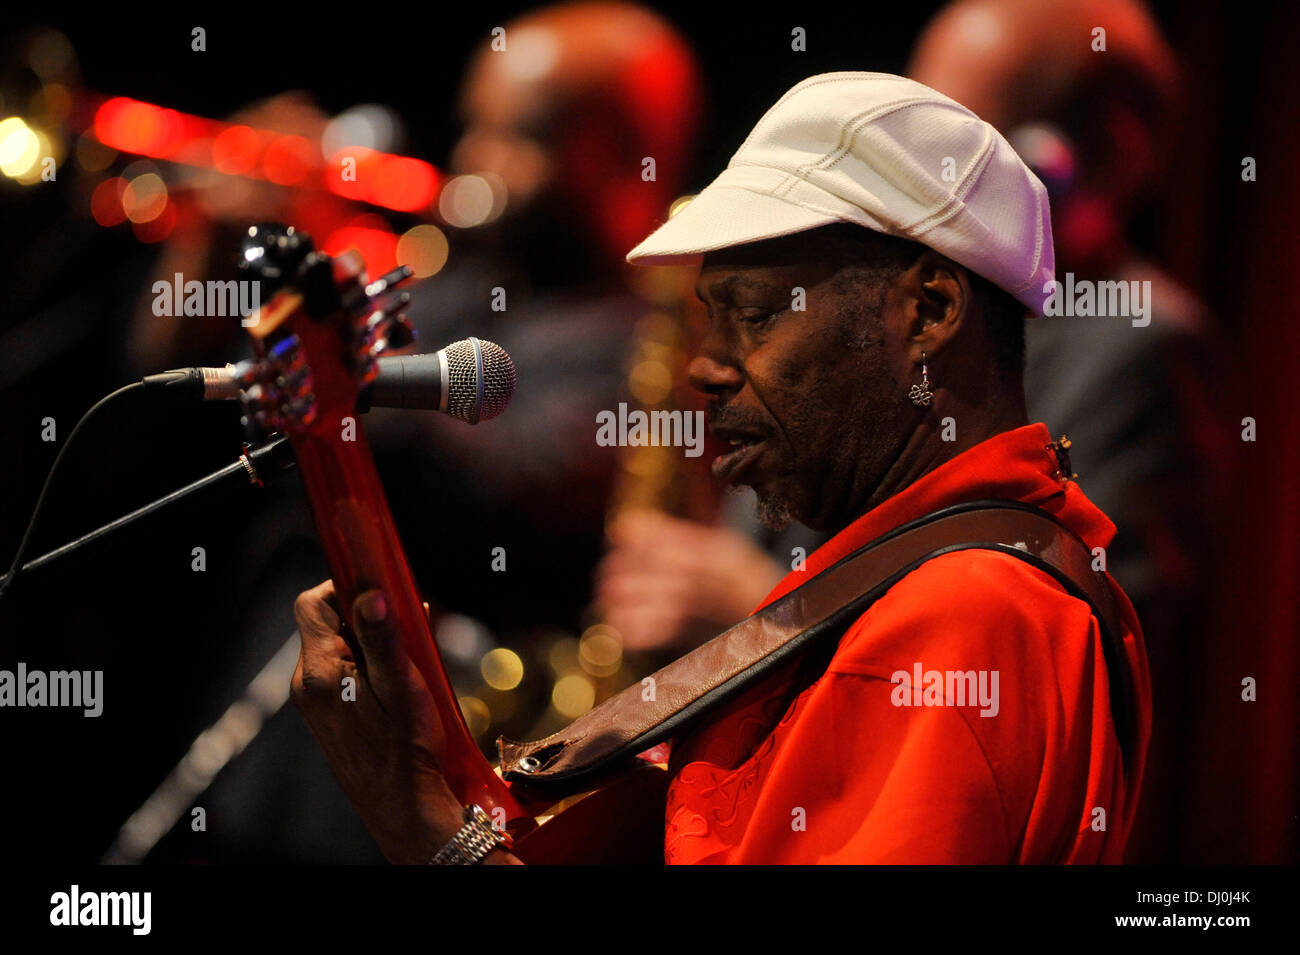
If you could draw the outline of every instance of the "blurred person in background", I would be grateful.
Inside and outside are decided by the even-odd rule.
[[[323,197],[313,193],[308,200],[301,191],[250,177],[225,175],[214,169],[180,169],[170,195],[183,206],[175,227],[159,246],[151,280],[136,299],[127,341],[126,360],[129,373],[136,377],[178,366],[224,364],[247,349],[243,328],[228,317],[158,315],[154,310],[153,280],[171,282],[177,272],[187,280],[235,280],[237,259],[247,226],[259,222],[286,222],[308,231],[329,221],[319,208]],[[225,123],[301,137],[310,143],[319,143],[330,119],[306,91],[290,91],[263,99],[227,117]],[[324,200],[334,221],[342,221],[348,214],[344,201]]]
[[[1137,0],[963,0],[942,9],[917,40],[908,74],[962,103],[1002,131],[1049,188],[1059,281],[1072,272],[1076,280],[1149,282],[1149,323],[1139,326],[1125,317],[1050,317],[1028,326],[1025,389],[1030,417],[1072,438],[1072,462],[1087,493],[1121,529],[1106,556],[1108,568],[1132,599],[1145,633],[1153,684],[1153,730],[1143,795],[1127,858],[1141,863],[1166,858],[1183,733],[1186,660],[1203,638],[1214,547],[1221,533],[1215,518],[1231,439],[1215,388],[1230,379],[1203,304],[1137,249],[1143,211],[1160,181],[1168,133],[1178,117],[1179,74],[1175,58],[1145,6]],[[1097,28],[1104,29],[1105,50],[1097,49]]]
[[[596,444],[597,413],[624,401],[635,325],[653,306],[633,288],[621,252],[662,218],[682,186],[700,107],[700,81],[691,51],[663,20],[640,7],[623,3],[581,2],[542,8],[504,26],[504,50],[485,42],[472,60],[457,102],[462,132],[452,151],[443,209],[460,223],[446,269],[412,289],[411,319],[427,352],[471,334],[501,344],[515,362],[518,383],[508,414],[474,429],[436,415],[373,412],[368,423],[402,533],[412,542],[438,542],[409,548],[426,593],[446,608],[473,614],[498,633],[538,625],[574,629],[589,599],[587,579],[603,548],[605,515],[619,470],[619,449]],[[458,197],[481,194],[485,205],[460,207]],[[646,157],[654,160],[653,178],[643,178]]]

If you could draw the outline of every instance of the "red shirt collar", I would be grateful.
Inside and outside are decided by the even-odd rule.
[[[1063,482],[1055,477],[1059,464],[1049,446],[1052,437],[1044,423],[1034,423],[991,437],[942,464],[848,525],[807,558],[805,569],[789,573],[764,600],[760,607],[777,599],[872,540],[908,522],[936,510],[963,502],[984,499],[1014,500],[1038,505],[1078,533],[1090,547],[1108,547],[1117,531],[1114,525],[1084,494],[1074,481]]]

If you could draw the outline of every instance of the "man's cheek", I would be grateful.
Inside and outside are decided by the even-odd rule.
[[[787,440],[801,456],[815,457],[832,438],[838,422],[829,402],[829,396],[822,393],[829,383],[812,380],[803,383],[801,387],[792,391],[784,411],[782,423]]]

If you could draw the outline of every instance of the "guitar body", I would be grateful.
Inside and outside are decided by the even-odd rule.
[[[664,852],[664,815],[669,774],[663,767],[645,763],[628,771],[600,788],[563,801],[549,809],[550,815],[541,817],[539,826],[516,842],[513,852],[528,864],[567,865],[662,865]]]

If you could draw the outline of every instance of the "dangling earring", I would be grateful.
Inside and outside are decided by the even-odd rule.
[[[925,352],[922,351],[922,369],[923,379],[921,384],[911,386],[908,396],[915,405],[923,407],[929,406],[933,397],[930,387]]]

